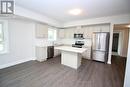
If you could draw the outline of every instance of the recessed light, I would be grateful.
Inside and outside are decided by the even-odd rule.
[[[73,9],[69,11],[69,14],[76,15],[78,15],[82,13],[82,10],[80,9]]]

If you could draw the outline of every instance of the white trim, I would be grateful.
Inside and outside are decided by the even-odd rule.
[[[46,58],[44,59],[36,59],[37,61],[42,62],[46,61],[48,59]]]
[[[119,46],[121,45],[120,40],[121,42],[121,32],[117,31],[115,32],[114,30],[113,34],[116,33],[120,34],[119,35],[118,42],[118,50],[119,51],[115,52],[112,51],[113,56],[114,55],[120,55],[121,51],[120,53],[121,49],[120,51],[121,47]]]
[[[31,59],[24,59],[10,63],[4,64],[5,65],[0,65],[0,69],[1,69],[13,66],[19,64],[29,61],[34,60],[34,58],[29,58]]]
[[[119,33],[119,37],[118,46],[118,52],[117,52],[119,56],[122,56],[122,52],[123,42],[124,41],[123,36],[124,31],[122,30],[114,30],[113,35],[115,33]]]
[[[107,64],[111,64],[111,58],[112,52],[112,48],[113,36],[113,32],[114,24],[112,22],[110,25],[110,34],[109,47],[109,51]]]
[[[130,81],[129,83],[130,79],[130,28],[129,30],[129,40],[128,44],[129,42],[128,47],[128,52],[127,57],[126,68],[124,82],[124,86],[122,87],[130,87]]]
[[[70,27],[75,26],[88,25],[100,24],[109,23],[116,24],[120,24],[129,23],[130,19],[130,14],[120,14],[122,15],[117,15],[104,17],[94,18],[87,19],[75,21],[67,22],[63,24],[63,27]]]

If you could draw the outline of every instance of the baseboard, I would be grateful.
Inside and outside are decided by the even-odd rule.
[[[5,65],[0,65],[0,69],[1,69],[13,66],[19,64],[32,60],[34,60],[34,58],[29,58],[31,59],[25,59],[17,61],[11,63],[3,64]]]
[[[42,62],[48,60],[46,59],[36,59],[37,61]]]
[[[108,60],[107,64],[111,64],[110,60],[109,62]]]

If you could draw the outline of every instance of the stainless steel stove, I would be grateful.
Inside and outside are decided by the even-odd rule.
[[[84,46],[84,41],[76,41],[75,44],[72,44],[72,47],[82,48],[83,44]]]

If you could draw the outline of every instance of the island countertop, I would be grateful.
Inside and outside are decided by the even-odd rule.
[[[79,48],[68,46],[58,46],[53,49],[58,49],[59,50],[72,52],[78,53],[82,53],[86,51],[88,49],[86,48]]]

